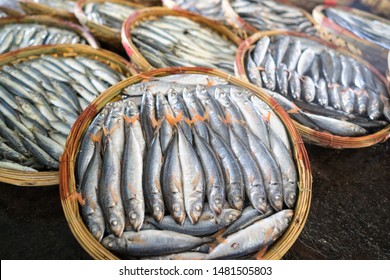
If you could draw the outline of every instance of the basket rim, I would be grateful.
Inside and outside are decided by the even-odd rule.
[[[87,42],[91,47],[97,48],[101,47],[99,43],[88,30],[84,27],[71,21],[68,21],[60,18],[56,18],[48,15],[28,15],[24,16],[10,17],[4,18],[0,18],[0,25],[4,25],[14,23],[36,23],[63,28],[66,29],[71,30],[82,36]]]
[[[205,25],[218,33],[226,37],[238,47],[242,40],[228,28],[219,22],[201,16],[187,11],[186,10],[170,9],[166,7],[154,7],[150,8],[144,8],[136,11],[125,20],[122,26],[121,33],[121,38],[122,44],[131,60],[139,67],[141,71],[149,71],[155,69],[142,55],[136,46],[133,44],[130,29],[139,22],[143,21],[152,16],[157,17],[166,16],[164,15],[183,17]]]
[[[72,45],[60,45],[38,46],[17,50],[0,55],[0,67],[7,64],[13,63],[17,63],[21,60],[28,59],[31,57],[44,54],[57,55],[72,54],[76,55],[80,54],[85,55],[92,55],[102,61],[106,60],[111,57],[110,62],[117,65],[126,75],[134,75],[138,73],[129,62],[122,57],[110,51],[102,49],[96,49],[86,45],[74,44]],[[10,183],[19,186],[27,186],[31,185],[38,186],[42,186],[57,185],[59,182],[59,171],[26,172],[2,168],[0,168],[0,182]],[[40,181],[36,183],[31,182],[31,178]]]
[[[319,5],[314,8],[312,12],[313,18],[318,28],[323,28],[328,31],[333,32],[339,36],[343,36],[343,38],[348,38],[355,43],[361,44],[368,47],[380,50],[385,50],[390,51],[385,48],[371,41],[362,38],[351,32],[351,31],[340,26],[326,16],[325,17],[324,11],[325,9],[332,8],[354,13],[359,16],[365,18],[371,19],[387,23],[390,26],[390,21],[376,15],[360,10],[350,7],[339,6]]]
[[[285,126],[291,141],[293,154],[299,176],[298,200],[294,212],[293,218],[288,228],[285,232],[270,248],[262,258],[267,259],[280,259],[289,250],[300,234],[307,219],[310,207],[311,200],[312,178],[310,163],[308,157],[304,144],[297,130],[288,115],[277,102],[266,94],[263,90],[237,78],[219,70],[200,67],[174,67],[172,68],[162,68],[143,73],[129,78],[112,87],[100,96],[81,114],[70,132],[64,153],[61,158],[60,163],[60,195],[63,208],[69,226],[75,237],[82,247],[95,259],[118,259],[118,257],[102,246],[92,235],[86,227],[80,215],[78,203],[75,197],[76,188],[75,173],[76,156],[80,145],[80,140],[84,134],[92,120],[101,109],[109,102],[113,100],[128,86],[142,82],[146,78],[168,76],[176,74],[202,74],[209,75],[221,78],[235,85],[243,87],[252,91],[259,97],[268,104],[281,120]]]
[[[320,132],[302,125],[296,121],[292,120],[301,134],[305,142],[309,144],[313,144],[330,148],[338,149],[353,148],[361,148],[371,146],[378,143],[387,141],[390,137],[390,124],[385,127],[381,130],[373,134],[355,137],[351,137],[339,136],[324,132]],[[345,48],[339,47],[331,43],[319,38],[307,35],[308,34],[292,31],[281,31],[271,31],[257,32],[243,42],[240,46],[235,59],[236,67],[236,75],[249,83],[249,79],[247,78],[244,60],[246,54],[250,47],[262,37],[265,36],[273,37],[271,36],[283,35],[300,37],[313,40],[336,50],[336,51],[353,58],[367,67],[383,82],[389,93],[389,86],[384,76],[379,71],[366,61],[356,55],[351,53],[347,50]]]

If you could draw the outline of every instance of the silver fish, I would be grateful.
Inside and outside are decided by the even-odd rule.
[[[118,238],[112,235],[105,237],[102,241],[102,245],[111,251],[124,255],[143,257],[161,255],[184,252],[203,244],[211,241],[211,239],[207,237],[202,238],[175,232],[163,230],[162,231],[150,230],[146,230],[137,232],[128,231],[123,233],[122,237]]]
[[[283,234],[289,225],[293,215],[293,210],[283,210],[277,213],[259,221],[237,232],[230,235],[214,248],[207,257],[207,259],[235,258],[253,253],[267,247]]]

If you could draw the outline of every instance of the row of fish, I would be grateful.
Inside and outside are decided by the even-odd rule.
[[[293,216],[293,210],[285,210],[275,213],[270,212],[262,216],[250,206],[243,211],[241,216],[227,227],[219,236],[196,236],[175,231],[169,230],[160,230],[149,225],[140,231],[136,232],[130,229],[124,232],[122,236],[118,238],[113,235],[109,235],[102,240],[102,244],[109,250],[125,258],[136,258],[159,260],[189,260],[220,259],[245,258],[261,258],[268,247],[272,244],[285,232],[289,225]],[[217,227],[216,222],[212,214],[210,218],[203,220],[204,227]]]
[[[390,39],[385,35],[390,33],[390,21],[382,20],[374,20],[357,15],[350,12],[345,11],[341,9],[333,8],[328,8],[324,10],[324,14],[332,21],[341,27],[361,38],[367,40],[385,48],[390,50]]]
[[[129,6],[113,2],[90,2],[85,4],[84,11],[88,19],[98,24],[107,26],[108,27],[120,31],[122,26],[123,21],[136,10],[136,8]]]
[[[139,22],[131,31],[132,41],[141,53],[152,66],[160,68],[175,66],[199,66],[220,69],[232,74],[234,73],[234,60],[237,49],[236,45],[208,27],[202,25],[187,18],[176,16],[164,16],[157,19]]]
[[[260,31],[269,30],[289,30],[302,32],[311,35],[313,35],[317,32],[312,23],[302,11],[298,8],[270,0],[231,0],[230,4],[234,11],[246,22],[255,28]]]
[[[381,80],[368,68],[351,57],[337,53],[337,52],[314,41],[297,37],[280,35],[271,37],[263,36],[248,53],[245,60],[247,76],[251,83],[279,93],[293,101],[297,106],[311,114],[309,119],[315,118],[310,125],[305,125],[318,130],[328,130],[329,122],[335,123],[330,118],[338,119],[341,126],[349,126],[348,130],[337,129],[337,134],[344,136],[357,136],[367,134],[371,129],[376,130],[383,128],[390,120],[390,107],[387,89]],[[327,124],[325,129],[323,121]]]
[[[121,243],[119,250],[127,250],[123,243],[135,236],[142,239],[151,224],[164,232],[171,231],[185,235],[206,236],[225,228],[237,220],[246,204],[252,205],[252,216],[265,217],[286,207],[292,208],[296,205],[297,177],[296,168],[291,155],[288,137],[283,125],[267,104],[256,96],[227,85],[206,88],[199,86],[191,89],[187,88],[180,94],[172,88],[165,94],[144,89],[139,108],[132,97],[107,104],[92,122],[82,140],[77,162],[77,181],[82,200],[81,213],[86,224],[95,238],[100,241],[107,232],[114,241],[109,247],[115,247],[114,242]],[[152,254],[170,253],[169,248],[161,252]],[[143,256],[149,256],[145,246]],[[131,88],[125,92],[131,95]],[[277,134],[286,138],[282,140]],[[152,230],[151,235],[157,234]]]
[[[81,56],[77,57],[57,58],[43,54],[40,58],[32,59],[13,65],[5,65],[0,70],[0,167],[25,171],[50,170],[58,170],[58,160],[63,151],[68,133],[80,113],[103,91],[122,80],[124,77],[103,63],[96,60]]]
[[[0,54],[22,48],[41,45],[68,44],[85,44],[86,42],[79,34],[69,29],[56,27],[52,27],[41,24],[29,23],[16,23],[14,24],[7,24],[0,27]]]
[[[222,8],[221,4],[222,0],[203,1],[191,0],[165,0],[163,2],[166,7],[172,8],[177,6],[185,10],[189,11],[220,22],[225,22],[225,17]]]

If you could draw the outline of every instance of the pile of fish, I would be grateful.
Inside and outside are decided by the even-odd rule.
[[[183,9],[203,16],[220,22],[225,22],[225,19],[221,4],[222,0],[203,1],[191,0],[165,0],[163,4],[171,8],[177,6]]]
[[[295,113],[291,116],[296,116],[301,124],[319,131],[327,131],[333,134],[343,136],[360,136],[382,129],[390,120],[390,109],[389,96],[385,85],[369,68],[350,57],[339,53],[334,50],[315,41],[304,38],[281,35],[269,37],[263,36],[246,55],[245,63],[247,76],[251,83],[269,90],[278,92],[282,96],[275,96],[288,112]],[[292,100],[296,104],[290,104]]]
[[[135,11],[135,8],[117,3],[108,1],[106,2],[90,2],[86,3],[84,7],[84,11],[88,19],[98,24],[103,25],[116,30],[120,31],[123,21],[130,15]]]
[[[108,249],[126,257],[153,257],[171,254],[187,252],[201,245],[204,259],[240,257],[252,254],[269,245],[285,231],[292,217],[297,197],[298,174],[292,154],[289,137],[282,122],[267,104],[254,94],[241,88],[226,84],[210,86],[202,85],[180,87],[176,82],[158,80],[140,84],[127,88],[123,99],[107,104],[92,122],[82,140],[76,164],[78,190],[81,200],[81,214],[92,235]]]
[[[162,68],[176,66],[199,66],[211,68],[217,68],[229,73],[234,74],[234,62],[237,46],[232,42],[226,39],[210,28],[186,18],[177,16],[164,16],[154,20],[148,20],[139,22],[131,31],[132,41],[141,53],[151,65],[157,68]]]
[[[34,0],[32,1],[46,6],[48,6],[57,9],[64,10],[73,13],[76,1],[62,0]]]
[[[84,57],[55,58],[47,55],[42,55],[41,57],[25,61],[18,64],[3,66],[0,70],[0,168],[28,171],[58,170],[58,160],[63,151],[68,133],[80,113],[103,91],[124,78],[121,74],[114,71],[102,62]]]
[[[3,53],[22,48],[41,45],[68,44],[86,44],[86,41],[77,33],[69,29],[54,27],[50,27],[42,24],[30,23],[17,23],[13,24],[7,24],[0,27],[0,54]]]
[[[269,30],[289,30],[302,32],[311,35],[315,35],[316,31],[311,21],[306,16],[301,9],[270,0],[231,0],[230,4],[234,11],[246,22],[255,28],[260,31]]]
[[[363,39],[367,40],[385,48],[390,50],[390,40],[386,34],[390,34],[390,21],[382,20],[381,21],[369,19],[340,9],[332,8],[328,8],[324,10],[324,14],[332,21],[341,27],[351,32],[357,36]]]

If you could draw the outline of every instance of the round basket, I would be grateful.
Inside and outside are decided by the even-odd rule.
[[[361,148],[371,146],[378,143],[386,141],[390,136],[390,124],[383,129],[373,134],[357,137],[345,137],[334,135],[329,133],[321,132],[315,130],[304,126],[295,121],[293,121],[305,142],[307,143],[335,149],[354,148]],[[370,64],[356,55],[352,54],[347,50],[315,37],[312,37],[302,33],[287,31],[268,31],[266,32],[262,32],[256,33],[243,42],[240,46],[236,58],[236,68],[237,72],[236,75],[245,81],[249,81],[246,73],[244,61],[247,52],[261,37],[266,36],[270,37],[280,35],[292,36],[306,38],[320,43],[321,44],[334,49],[338,52],[351,57],[367,67],[381,80],[386,84],[386,79]]]
[[[137,73],[129,63],[125,59],[114,53],[101,49],[95,49],[86,45],[56,45],[54,46],[39,46],[13,51],[0,56],[0,66],[16,64],[27,60],[36,58],[42,55],[50,55],[54,57],[66,57],[83,56],[103,62],[113,69],[128,77]],[[42,186],[57,185],[59,182],[59,175],[58,171],[40,172],[24,172],[0,168],[0,182],[21,186]]]
[[[219,34],[225,37],[236,45],[239,46],[242,40],[225,26],[215,21],[210,20],[206,18],[183,10],[172,10],[167,8],[161,7],[155,7],[151,8],[147,8],[139,10],[133,13],[124,23],[122,27],[121,38],[122,36],[122,43],[132,63],[136,65],[141,71],[148,71],[155,68],[146,60],[135,46],[132,41],[130,32],[132,28],[136,26],[138,22],[147,20],[151,18],[166,16],[175,16],[187,18],[198,23],[206,26],[210,28]]]
[[[222,8],[224,12],[225,16],[226,19],[229,24],[230,25],[236,29],[240,29],[245,33],[245,38],[247,38],[249,34],[250,35],[257,32],[262,31],[257,29],[247,22],[237,14],[231,5],[229,0],[222,0]],[[309,13],[303,9],[295,7],[295,8],[299,9],[306,18],[315,26],[316,24],[310,13]]]
[[[42,3],[36,2],[32,0],[18,0],[20,5],[24,11],[28,14],[34,15],[37,14],[41,14],[48,15],[65,19],[77,22],[77,20],[73,12],[56,8],[48,6]],[[75,2],[78,0],[66,0]]]
[[[91,122],[100,110],[109,102],[118,98],[124,88],[141,82],[147,77],[158,77],[176,74],[204,74],[224,79],[233,85],[239,86],[252,91],[269,105],[283,122],[289,134],[293,148],[293,156],[295,160],[299,175],[299,192],[296,206],[294,212],[294,216],[286,232],[268,249],[263,258],[268,259],[280,259],[290,248],[298,237],[303,228],[309,212],[311,197],[312,178],[309,160],[303,143],[298,132],[285,111],[271,98],[260,89],[250,84],[217,70],[197,67],[188,67],[180,68],[172,68],[158,69],[131,77],[112,87],[103,94],[98,97],[80,116],[73,127],[69,135],[65,151],[60,160],[60,190],[61,200],[65,215],[69,225],[75,237],[84,249],[95,259],[120,259],[104,247],[94,238],[85,225],[80,215],[78,202],[76,198],[76,183],[75,179],[76,159],[82,138]]]
[[[384,74],[386,71],[386,63],[385,63],[389,50],[372,42],[359,37],[349,30],[343,28],[325,16],[324,11],[330,6],[317,6],[313,11],[313,17],[316,22],[319,36],[326,41],[331,42],[338,46],[345,47],[353,53],[363,57],[364,59],[368,61]],[[337,7],[337,9],[356,15],[364,19],[382,22],[390,26],[390,21],[380,17],[357,9],[346,7]]]
[[[37,15],[35,16],[28,16],[16,17],[6,18],[0,19],[0,26],[8,24],[21,23],[32,23],[41,24],[52,27],[57,27],[62,29],[66,29],[72,31],[76,33],[86,40],[89,45],[94,48],[99,48],[100,46],[94,37],[83,27],[72,22],[62,20],[48,16],[42,15]]]
[[[99,3],[110,2],[119,4],[124,6],[128,6],[137,9],[143,8],[145,6],[140,4],[136,4],[132,2],[121,0],[81,0],[76,3],[75,10],[75,15],[81,24],[89,29],[92,34],[102,42],[108,43],[118,49],[122,48],[121,43],[121,34],[120,30],[116,30],[107,26],[96,23],[88,19],[87,15],[85,14],[84,9],[85,5],[89,3]]]

